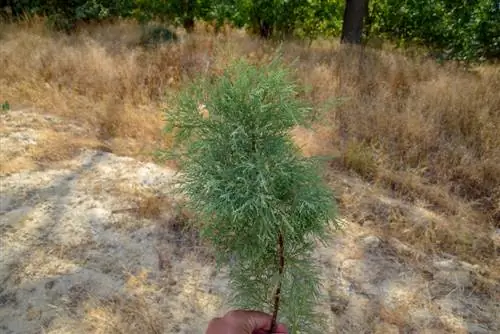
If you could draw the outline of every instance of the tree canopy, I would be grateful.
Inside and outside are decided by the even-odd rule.
[[[291,36],[311,40],[319,36],[336,37],[341,35],[346,0],[213,0],[173,0],[167,1],[153,0],[4,0],[0,2],[0,9],[16,18],[34,14],[47,16],[51,25],[55,28],[70,31],[80,22],[88,22],[106,20],[117,18],[134,18],[142,22],[157,20],[175,25],[182,25],[188,30],[192,29],[196,20],[213,21],[218,27],[227,22],[238,27],[243,27],[263,37],[283,39]],[[498,59],[500,55],[500,3],[496,0],[371,0],[365,17],[364,36],[374,36],[392,41],[401,46],[412,44],[424,45],[434,50],[444,58],[450,59],[473,60]]]

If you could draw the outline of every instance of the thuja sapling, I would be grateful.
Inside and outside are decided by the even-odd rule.
[[[219,77],[200,78],[180,93],[172,108],[166,109],[167,129],[174,137],[173,153],[181,172],[179,189],[187,196],[189,208],[199,220],[200,235],[212,245],[218,264],[228,266],[232,305],[239,308],[265,311],[273,314],[273,325],[278,321],[286,323],[291,333],[313,333],[322,331],[321,313],[317,310],[320,288],[319,272],[311,257],[316,241],[325,241],[330,227],[334,227],[335,204],[333,195],[319,173],[317,161],[302,156],[288,133],[294,126],[306,124],[311,110],[297,97],[298,89],[289,71],[277,59],[269,64],[259,67],[240,61],[233,64]]]

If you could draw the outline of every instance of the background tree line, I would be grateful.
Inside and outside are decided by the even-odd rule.
[[[373,36],[394,41],[401,46],[417,43],[433,48],[444,58],[471,60],[498,59],[500,55],[500,1],[496,0],[168,0],[0,0],[0,6],[4,13],[17,18],[34,14],[47,16],[53,27],[70,31],[80,22],[89,22],[107,20],[118,18],[134,18],[144,23],[153,20],[158,20],[176,25],[181,25],[189,31],[194,27],[195,20],[213,21],[218,28],[226,22],[239,27],[245,27],[250,31],[266,38],[284,38],[292,36],[312,40],[320,36],[340,36],[344,42],[361,43],[362,37]]]

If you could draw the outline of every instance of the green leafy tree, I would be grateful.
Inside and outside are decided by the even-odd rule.
[[[205,18],[209,21],[213,21],[216,23],[216,27],[221,27],[224,23],[228,22],[239,28],[244,27],[248,22],[247,12],[246,12],[245,8],[241,7],[241,0],[218,0],[211,2],[211,6],[205,12]]]
[[[500,3],[496,0],[470,0],[464,1],[446,0],[371,0],[370,20],[372,33],[377,34],[385,38],[395,39],[399,44],[405,46],[408,42],[422,44],[442,53],[442,57],[466,60],[500,58]]]
[[[314,38],[321,34],[329,35],[339,30],[341,19],[341,8],[343,8],[343,1],[339,0],[310,0],[306,1],[298,0],[258,0],[254,1],[244,0],[237,0],[237,7],[239,12],[243,13],[242,15],[247,17],[247,24],[251,31],[258,34],[262,37],[267,38],[273,37],[284,38],[294,35],[301,37]]]
[[[167,110],[168,123],[167,130],[175,133],[176,143],[172,156],[179,162],[182,175],[179,188],[189,199],[189,207],[197,215],[202,236],[214,247],[218,263],[228,265],[233,305],[240,308],[263,310],[274,314],[275,318],[288,324],[292,333],[308,333],[321,332],[321,314],[314,308],[321,295],[317,268],[311,256],[317,239],[325,241],[335,213],[334,197],[322,180],[316,161],[302,157],[287,132],[293,126],[306,123],[310,110],[297,99],[297,88],[290,79],[290,73],[276,62],[261,68],[239,62],[230,67],[220,78],[199,80],[180,94],[174,108]]]
[[[11,15],[15,18],[23,17],[21,15],[42,15],[47,17],[52,27],[62,30],[71,31],[80,22],[90,22],[99,21],[129,16],[132,12],[134,0],[44,0],[10,0],[5,2],[10,9]],[[0,2],[0,10],[2,5]]]
[[[342,17],[344,9],[344,0],[307,0],[307,6],[301,6],[299,10],[298,20],[296,26],[295,33],[298,37],[305,38],[314,39],[320,36],[337,36],[340,34],[342,26]]]
[[[222,16],[229,15],[226,8],[223,5],[228,1],[218,0],[220,1],[200,0],[173,0],[169,1],[149,0],[134,0],[134,4],[133,15],[141,22],[145,22],[153,20],[158,20],[176,25],[182,26],[188,31],[193,31],[195,20],[199,19],[206,20],[218,19],[224,21],[222,17],[215,17],[216,14]]]
[[[170,22],[176,24],[183,24],[189,30],[193,29],[194,24],[196,5],[196,1],[186,0],[163,1],[153,0],[134,0],[134,5],[133,15],[141,22],[147,22],[153,20],[159,20],[165,22]]]

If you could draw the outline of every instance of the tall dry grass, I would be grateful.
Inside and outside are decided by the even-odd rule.
[[[290,46],[289,54],[296,54],[300,57],[299,68],[301,79],[312,87],[308,99],[320,104],[332,95],[340,98],[340,104],[327,114],[334,131],[318,140],[336,146],[340,152],[340,166],[356,172],[365,179],[392,191],[393,195],[442,215],[446,220],[429,219],[422,226],[415,226],[415,222],[404,215],[395,217],[391,214],[377,217],[391,222],[388,233],[402,240],[421,247],[426,251],[446,252],[475,263],[486,263],[493,268],[499,267],[499,244],[493,240],[500,225],[500,93],[500,70],[498,66],[487,65],[467,70],[457,64],[439,65],[431,59],[412,59],[396,53],[370,49],[342,48],[311,50]],[[500,271],[493,274],[499,277]]]
[[[304,97],[325,112],[312,133],[300,128],[296,133],[297,141],[304,144],[308,154],[332,154],[340,157],[337,167],[354,171],[367,180],[381,185],[408,201],[419,201],[451,218],[457,225],[447,226],[436,247],[444,251],[457,252],[466,259],[494,263],[499,251],[489,237],[500,224],[500,76],[500,67],[484,66],[467,71],[454,64],[438,65],[430,59],[410,59],[394,52],[370,49],[361,50],[343,47],[331,41],[318,41],[309,46],[293,40],[280,45],[255,39],[240,31],[228,29],[216,35],[207,26],[199,25],[193,34],[181,37],[180,42],[147,49],[139,46],[140,28],[131,22],[85,27],[71,36],[55,33],[44,29],[43,21],[33,20],[27,23],[2,25],[0,33],[0,100],[7,100],[14,106],[31,105],[47,112],[88,124],[89,134],[120,154],[146,156],[156,148],[168,145],[168,139],[162,135],[162,108],[166,106],[165,94],[174,94],[195,75],[210,75],[219,73],[229,61],[242,57],[257,63],[269,61],[280,47],[285,60],[296,68],[298,79],[307,88]],[[424,233],[416,232],[405,239],[417,243]],[[429,226],[437,231],[443,231],[439,227]]]
[[[0,79],[0,99],[9,101],[13,106],[31,105],[51,113],[87,124],[96,138],[107,142],[113,151],[121,154],[144,155],[165,142],[161,134],[163,98],[166,91],[176,91],[184,79],[206,67],[208,56],[211,51],[209,38],[164,46],[149,50],[138,46],[141,35],[139,26],[125,22],[110,26],[88,27],[71,36],[48,31],[40,18],[27,22],[1,26],[0,66],[3,70]]]

